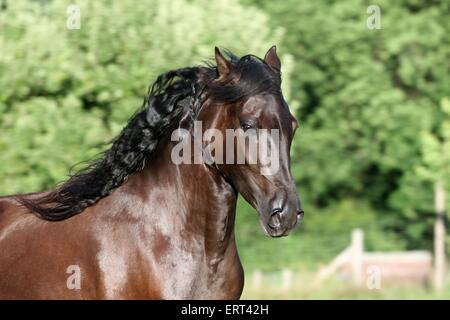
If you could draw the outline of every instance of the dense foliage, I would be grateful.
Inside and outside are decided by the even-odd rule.
[[[366,201],[376,213],[376,223],[387,232],[393,232],[400,241],[396,245],[408,248],[430,248],[434,215],[433,188],[435,180],[443,180],[450,191],[448,128],[449,115],[446,97],[450,96],[450,1],[428,1],[412,0],[376,2],[381,11],[381,29],[367,29],[366,22],[371,14],[366,11],[371,2],[359,0],[333,1],[304,1],[288,0],[283,2],[248,0],[248,4],[259,6],[270,14],[272,23],[288,30],[281,45],[294,56],[296,62],[292,80],[292,99],[302,102],[298,116],[302,124],[295,159],[295,175],[307,205],[307,209],[335,207],[337,202],[350,198]]]
[[[450,190],[450,22],[450,1],[403,0],[399,1],[376,1],[381,10],[381,29],[368,29],[366,25],[368,1],[359,0],[331,1],[208,0],[138,1],[78,0],[81,10],[81,29],[66,29],[68,1],[14,0],[0,10],[0,194],[44,190],[62,179],[73,164],[91,158],[105,147],[101,144],[112,138],[141,104],[147,87],[159,73],[174,68],[202,63],[202,58],[211,58],[214,45],[227,47],[240,54],[249,52],[261,55],[276,42],[282,55],[284,91],[301,124],[293,151],[293,172],[303,199],[306,216],[304,224],[291,237],[276,240],[263,238],[251,209],[241,202],[238,218],[238,236],[245,263],[269,268],[328,259],[348,245],[350,228],[361,227],[366,231],[366,246],[370,249],[430,248],[432,243],[433,203],[433,184],[440,179]]]
[[[280,41],[282,29],[269,29],[267,16],[258,10],[245,8],[234,1],[181,0],[167,1],[148,0],[137,3],[133,0],[117,1],[77,1],[81,14],[80,29],[66,29],[68,1],[37,1],[22,0],[7,2],[7,8],[0,11],[0,194],[41,190],[50,187],[66,176],[68,168],[75,163],[91,158],[105,147],[99,145],[113,138],[125,124],[127,119],[141,106],[148,87],[160,73],[177,68],[201,64],[213,56],[214,45],[227,47],[239,54],[255,53],[262,56],[272,44]],[[285,70],[289,76],[289,56]]]

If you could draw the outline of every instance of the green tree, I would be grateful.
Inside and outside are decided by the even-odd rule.
[[[301,102],[298,115],[301,125],[293,163],[295,175],[305,201],[312,208],[334,206],[336,202],[349,198],[366,199],[379,213],[379,224],[405,238],[411,248],[430,246],[433,215],[433,185],[419,176],[416,168],[422,163],[423,141],[420,132],[434,133],[437,129],[442,115],[438,102],[450,92],[450,26],[448,19],[450,12],[450,1],[420,1],[414,0],[392,1],[382,0],[375,3],[381,8],[381,29],[367,29],[366,22],[368,17],[367,8],[372,3],[361,0],[331,1],[302,1],[290,0],[279,2],[260,0],[246,0],[250,4],[259,6],[271,15],[271,22],[287,30],[282,44],[294,57],[295,67],[292,77],[292,98]],[[448,167],[448,162],[441,165]]]
[[[214,45],[226,47],[240,54],[253,53],[262,56],[271,45],[280,41],[283,34],[282,28],[270,28],[267,15],[258,9],[244,7],[234,0],[209,1],[205,0],[142,1],[126,0],[121,1],[101,0],[97,1],[81,0],[75,2],[81,9],[81,29],[66,29],[68,5],[73,1],[39,1],[17,0],[8,2],[8,7],[0,12],[0,194],[43,190],[50,187],[64,178],[69,167],[78,162],[91,158],[104,148],[101,144],[113,138],[124,125],[127,119],[141,106],[144,94],[157,75],[170,69],[199,64],[213,56]],[[284,54],[284,79],[289,89],[289,56]]]

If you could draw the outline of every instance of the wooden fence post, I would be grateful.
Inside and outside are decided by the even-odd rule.
[[[445,194],[444,187],[442,182],[437,182],[435,185],[435,201],[436,219],[434,227],[434,280],[435,290],[440,294],[443,290],[445,279],[445,221],[444,217],[445,213]]]
[[[351,262],[352,270],[352,278],[354,282],[358,286],[362,284],[363,280],[363,257],[364,247],[363,243],[364,239],[363,231],[360,229],[355,229],[352,231],[351,258],[352,264]]]
[[[282,286],[283,290],[287,291],[291,289],[293,280],[293,272],[289,269],[283,269],[282,272]]]
[[[255,270],[252,274],[252,285],[255,290],[259,290],[263,281],[263,275],[261,271],[259,270]]]

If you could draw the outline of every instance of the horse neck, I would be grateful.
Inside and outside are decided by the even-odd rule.
[[[227,247],[230,240],[234,241],[234,225],[237,195],[233,188],[222,176],[218,171],[203,164],[187,164],[175,165],[171,158],[172,143],[169,136],[160,142],[153,156],[149,158],[143,171],[133,177],[127,187],[138,191],[145,203],[146,211],[142,219],[149,219],[148,224],[160,224],[161,229],[170,224],[170,233],[189,235],[197,241],[203,242],[207,251],[214,255]]]

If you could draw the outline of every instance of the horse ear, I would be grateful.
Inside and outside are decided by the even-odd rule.
[[[218,48],[219,47],[215,47],[215,58],[220,79],[225,77],[230,73],[232,68],[232,64],[224,57]]]
[[[281,71],[281,63],[279,58],[276,52],[276,47],[274,44],[267,52],[265,55],[264,60],[268,65],[277,71]]]

